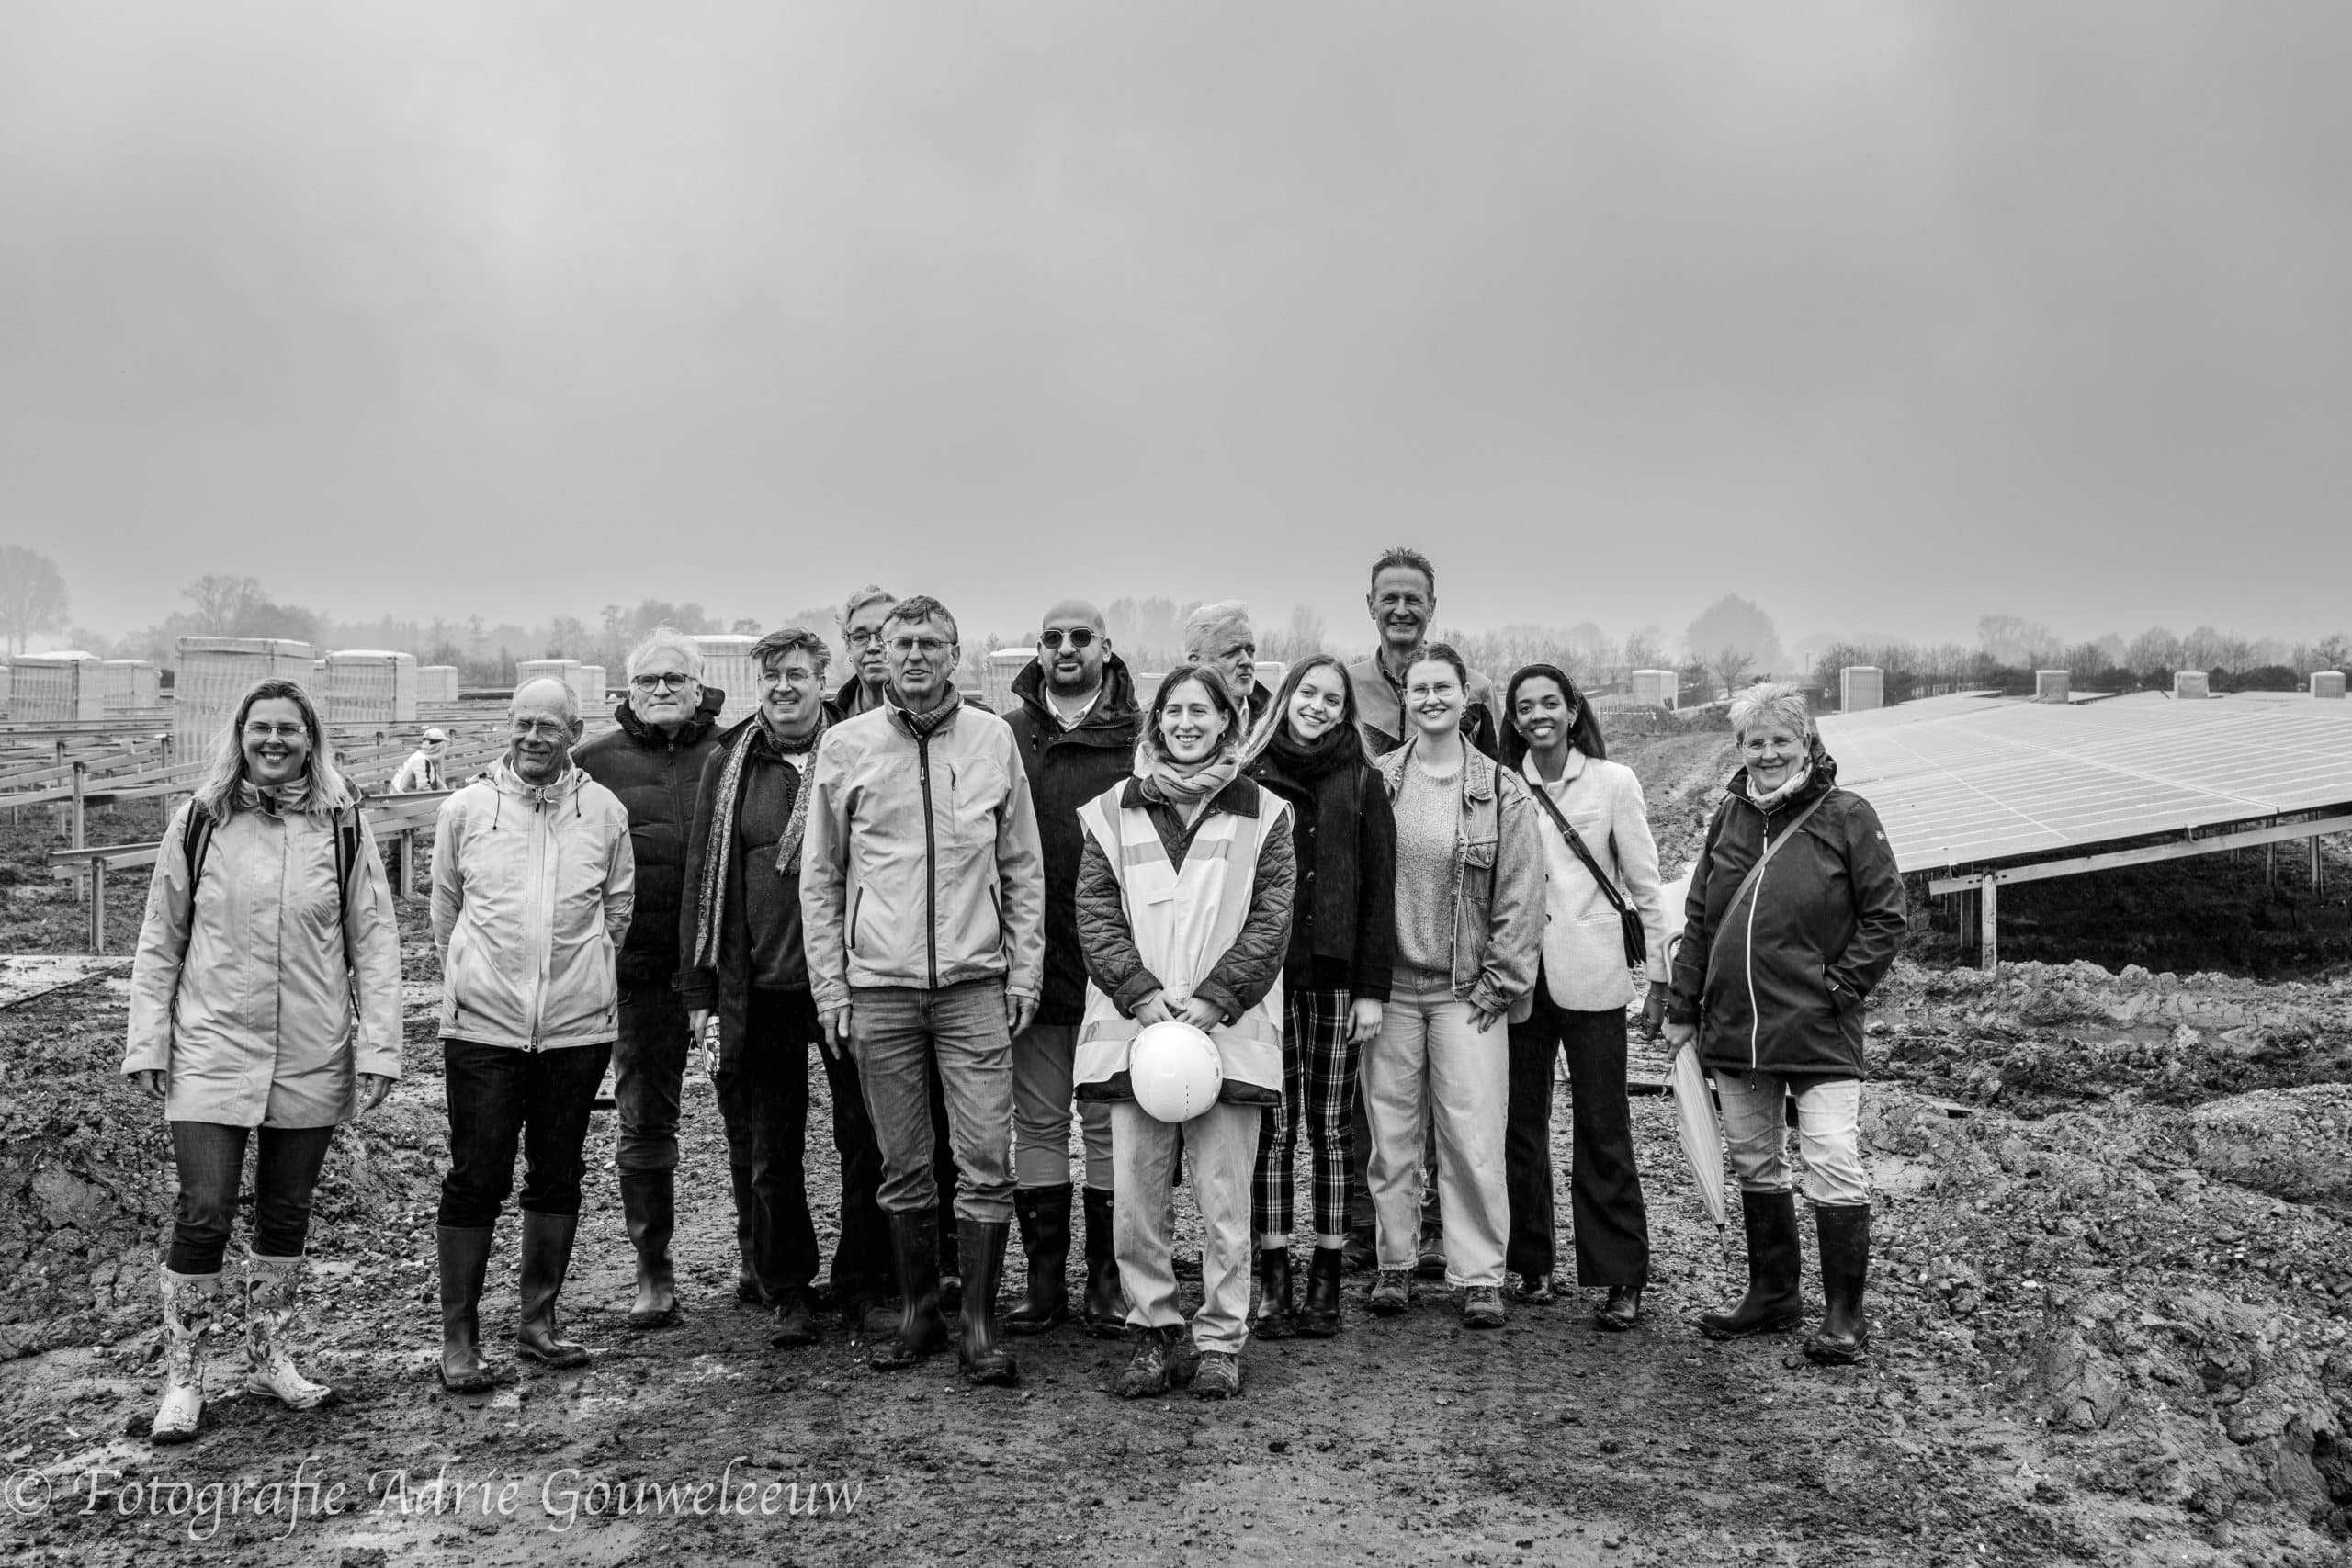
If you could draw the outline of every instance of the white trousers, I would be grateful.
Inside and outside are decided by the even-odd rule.
[[[1509,1099],[1509,1056],[1506,1027],[1500,1019],[1483,1032],[1471,1027],[1471,1009],[1446,987],[1427,990],[1399,989],[1387,1002],[1379,1036],[1365,1052],[1361,1077],[1372,1138],[1367,1174],[1376,1214],[1378,1263],[1382,1269],[1411,1269],[1418,1259],[1425,1123],[1433,1134],[1448,1283],[1457,1288],[1503,1284],[1509,1213],[1503,1153]]]
[[[1126,1321],[1131,1326],[1161,1327],[1182,1325],[1172,1263],[1175,1216],[1173,1184],[1180,1145],[1188,1158],[1193,1190],[1203,1218],[1203,1303],[1192,1324],[1196,1348],[1239,1354],[1247,1343],[1252,1270],[1250,1201],[1261,1107],[1219,1103],[1181,1126],[1157,1121],[1129,1100],[1112,1103],[1114,1252],[1130,1306]]]

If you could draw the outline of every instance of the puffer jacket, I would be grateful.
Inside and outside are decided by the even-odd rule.
[[[617,797],[627,812],[637,874],[637,905],[619,958],[619,979],[628,987],[670,987],[681,964],[677,942],[688,838],[705,763],[718,747],[717,725],[727,696],[719,688],[705,686],[699,706],[673,738],[640,721],[625,699],[614,711],[619,728],[583,743],[573,751],[574,765]]]
[[[432,922],[443,965],[442,1036],[531,1051],[608,1043],[617,1039],[616,953],[631,922],[635,874],[628,818],[617,797],[575,767],[544,787],[526,784],[503,761],[442,803],[433,863]]]
[[[1689,887],[1682,941],[1675,960],[1670,1020],[1698,1024],[1701,1060],[1715,1070],[1864,1077],[1864,1003],[1898,953],[1907,929],[1905,896],[1892,852],[1875,812],[1864,798],[1836,786],[1837,767],[1815,737],[1812,744],[1812,775],[1804,786],[1768,813],[1754,803],[1743,771],[1733,778],[1713,818]],[[1732,912],[1729,902],[1767,846],[1816,798],[1822,802],[1792,840],[1775,851],[1753,894]]]
[[[906,712],[895,705],[858,715],[827,729],[817,753],[804,836],[800,895],[812,999],[821,1012],[848,1005],[851,987],[941,988],[973,980],[1001,978],[1013,998],[1038,998],[1043,966],[1045,881],[1037,819],[1018,750],[1006,721],[957,700],[926,737],[919,737]]]
[[[1523,1021],[1532,1012],[1545,918],[1545,865],[1539,830],[1550,830],[1521,781],[1482,753],[1464,747],[1462,812],[1451,897],[1455,911],[1452,978],[1454,995],[1479,1011],[1505,1013],[1510,1021]],[[1375,763],[1393,806],[1416,744],[1409,742],[1380,758]]]
[[[238,809],[211,834],[191,904],[184,842],[190,801],[172,813],[155,863],[133,966],[126,1072],[167,1072],[166,1119],[250,1127],[307,1128],[336,1125],[356,1113],[356,1074],[401,1077],[400,965],[398,934],[389,885],[364,817],[346,898],[338,896],[334,829],[320,818]]]
[[[1141,725],[1131,673],[1116,654],[1106,656],[1102,687],[1095,703],[1075,728],[1065,730],[1046,705],[1041,666],[1033,659],[1016,676],[1011,689],[1018,705],[1007,718],[1027,773],[1042,846],[1046,896],[1043,980],[1037,1022],[1069,1026],[1081,1021],[1087,973],[1077,926],[1076,892],[1084,835],[1078,811],[1130,773]]]

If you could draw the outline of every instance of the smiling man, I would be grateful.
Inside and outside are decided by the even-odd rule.
[[[441,1193],[437,1232],[444,1338],[439,1376],[451,1392],[481,1392],[492,1379],[481,1349],[477,1313],[496,1217],[512,1186],[518,1144],[524,1157],[517,1348],[526,1358],[560,1368],[586,1363],[587,1349],[557,1335],[556,1300],[568,1271],[580,1205],[589,1112],[619,1032],[615,956],[633,916],[634,868],[629,824],[619,800],[571,763],[582,726],[575,696],[562,682],[526,682],[511,700],[508,753],[485,774],[443,802],[436,827],[431,918],[444,980],[440,1021],[451,1163]]]
[[[948,1344],[941,1304],[933,1131],[925,1093],[934,1075],[945,1093],[955,1156],[965,1183],[956,1207],[963,1283],[960,1360],[968,1381],[1001,1384],[1018,1381],[1013,1358],[997,1343],[996,1293],[1014,1203],[1006,1132],[1012,1114],[1012,1038],[1030,1027],[1041,987],[1045,886],[1037,824],[1019,752],[1005,720],[962,704],[952,678],[962,650],[955,618],[937,600],[921,594],[894,604],[885,624],[888,704],[832,726],[819,745],[802,862],[801,895],[811,987],[831,1045],[853,1050],[885,1163],[882,1194],[904,1306],[897,1335],[875,1346],[868,1361],[881,1371],[910,1367]]]
[[[1434,568],[1425,554],[1400,547],[1386,551],[1374,562],[1366,604],[1380,643],[1374,653],[1349,665],[1348,671],[1355,691],[1360,724],[1369,750],[1377,757],[1398,748],[1412,727],[1404,712],[1404,677],[1413,659],[1429,639],[1437,606]],[[1470,705],[1462,720],[1463,736],[1490,759],[1498,758],[1502,713],[1492,681],[1475,669],[1469,672],[1466,694]]]
[[[677,1305],[669,1247],[675,1223],[674,1171],[678,1159],[677,1128],[690,1036],[685,1009],[673,984],[679,968],[678,924],[687,833],[705,762],[715,748],[714,731],[726,693],[700,684],[701,653],[693,639],[664,625],[647,636],[627,657],[627,696],[614,713],[620,728],[579,748],[578,766],[620,798],[628,814],[638,874],[638,914],[619,958],[620,1035],[613,1057],[620,1127],[616,1158],[626,1227],[637,1257],[636,1289],[628,1314],[632,1328],[659,1328],[676,1322]]]

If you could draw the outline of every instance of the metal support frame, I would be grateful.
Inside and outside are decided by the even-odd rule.
[[[2333,811],[2303,820],[2232,830],[2124,850],[2102,852],[2064,859],[1969,871],[1930,879],[1929,893],[1939,895],[1971,890],[1995,883],[2009,884],[2053,878],[2304,839],[2315,840],[2322,837],[2352,832],[2352,811]]]

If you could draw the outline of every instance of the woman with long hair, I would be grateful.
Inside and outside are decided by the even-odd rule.
[[[1645,1020],[1654,1031],[1666,1004],[1668,915],[1641,784],[1631,769],[1607,760],[1605,740],[1589,705],[1566,672],[1551,664],[1532,664],[1516,672],[1506,688],[1504,760],[1520,773],[1542,818],[1547,914],[1531,1015],[1510,1027],[1510,1100],[1505,1159],[1511,1223],[1507,1268],[1520,1279],[1519,1299],[1538,1305],[1554,1300],[1555,1213],[1550,1134],[1555,1055],[1565,1053],[1571,1082],[1571,1201],[1578,1285],[1608,1292],[1594,1321],[1606,1331],[1634,1327],[1649,1272],[1646,1219],[1632,1138],[1626,1084],[1626,1009],[1634,999],[1625,913],[1631,910],[1643,931]]]
[[[1328,1337],[1338,1333],[1360,1053],[1378,1033],[1394,966],[1396,826],[1386,793],[1363,746],[1352,684],[1341,660],[1317,653],[1292,666],[1247,748],[1244,773],[1290,806],[1298,880],[1283,979],[1286,1025],[1283,1040],[1283,1094],[1261,1120],[1251,1203],[1261,1297],[1254,1332],[1264,1337]],[[1304,1306],[1294,1317],[1291,1240],[1295,1203],[1294,1154],[1302,1120],[1307,1128],[1313,1158],[1314,1245]]]
[[[1508,1209],[1503,1168],[1510,1057],[1501,1024],[1528,1017],[1545,913],[1543,856],[1536,809],[1521,780],[1464,741],[1462,725],[1470,679],[1461,656],[1446,644],[1430,644],[1413,655],[1405,671],[1403,708],[1412,732],[1377,764],[1396,815],[1396,976],[1377,1038],[1365,1054],[1362,1081],[1374,1138],[1368,1164],[1377,1219],[1378,1273],[1369,1303],[1379,1315],[1395,1315],[1408,1307],[1417,1259],[1424,1126],[1433,1123],[1448,1283],[1462,1291],[1465,1327],[1501,1326]]]
[[[161,1278],[166,1360],[164,1388],[151,1436],[161,1444],[194,1437],[203,1408],[204,1359],[248,1144],[255,1145],[254,1218],[242,1262],[246,1389],[301,1410],[318,1405],[332,1391],[303,1377],[293,1360],[294,1322],[314,1188],[336,1125],[379,1103],[401,1071],[399,945],[388,880],[351,789],[334,765],[328,736],[312,699],[299,682],[269,679],[247,692],[227,727],[210,773],[168,822],[157,857],[136,953],[124,1074],[164,1108],[178,1180],[176,1222]]]
[[[1084,834],[1077,894],[1079,931],[1090,977],[1074,1066],[1078,1099],[1111,1102],[1116,1261],[1128,1296],[1133,1354],[1116,1386],[1122,1397],[1151,1397],[1189,1378],[1200,1398],[1238,1396],[1249,1329],[1251,1179],[1263,1110],[1283,1096],[1283,979],[1295,884],[1295,855],[1284,802],[1240,774],[1244,711],[1218,670],[1200,664],[1176,670],[1160,682],[1136,751],[1135,774],[1080,809]],[[1176,1020],[1207,1032],[1222,1066],[1216,1100],[1181,1124],[1159,1121],[1136,1103],[1129,1057],[1142,1030]],[[1187,1339],[1172,1269],[1173,1180],[1178,1152],[1184,1152],[1203,1222],[1203,1302]]]

